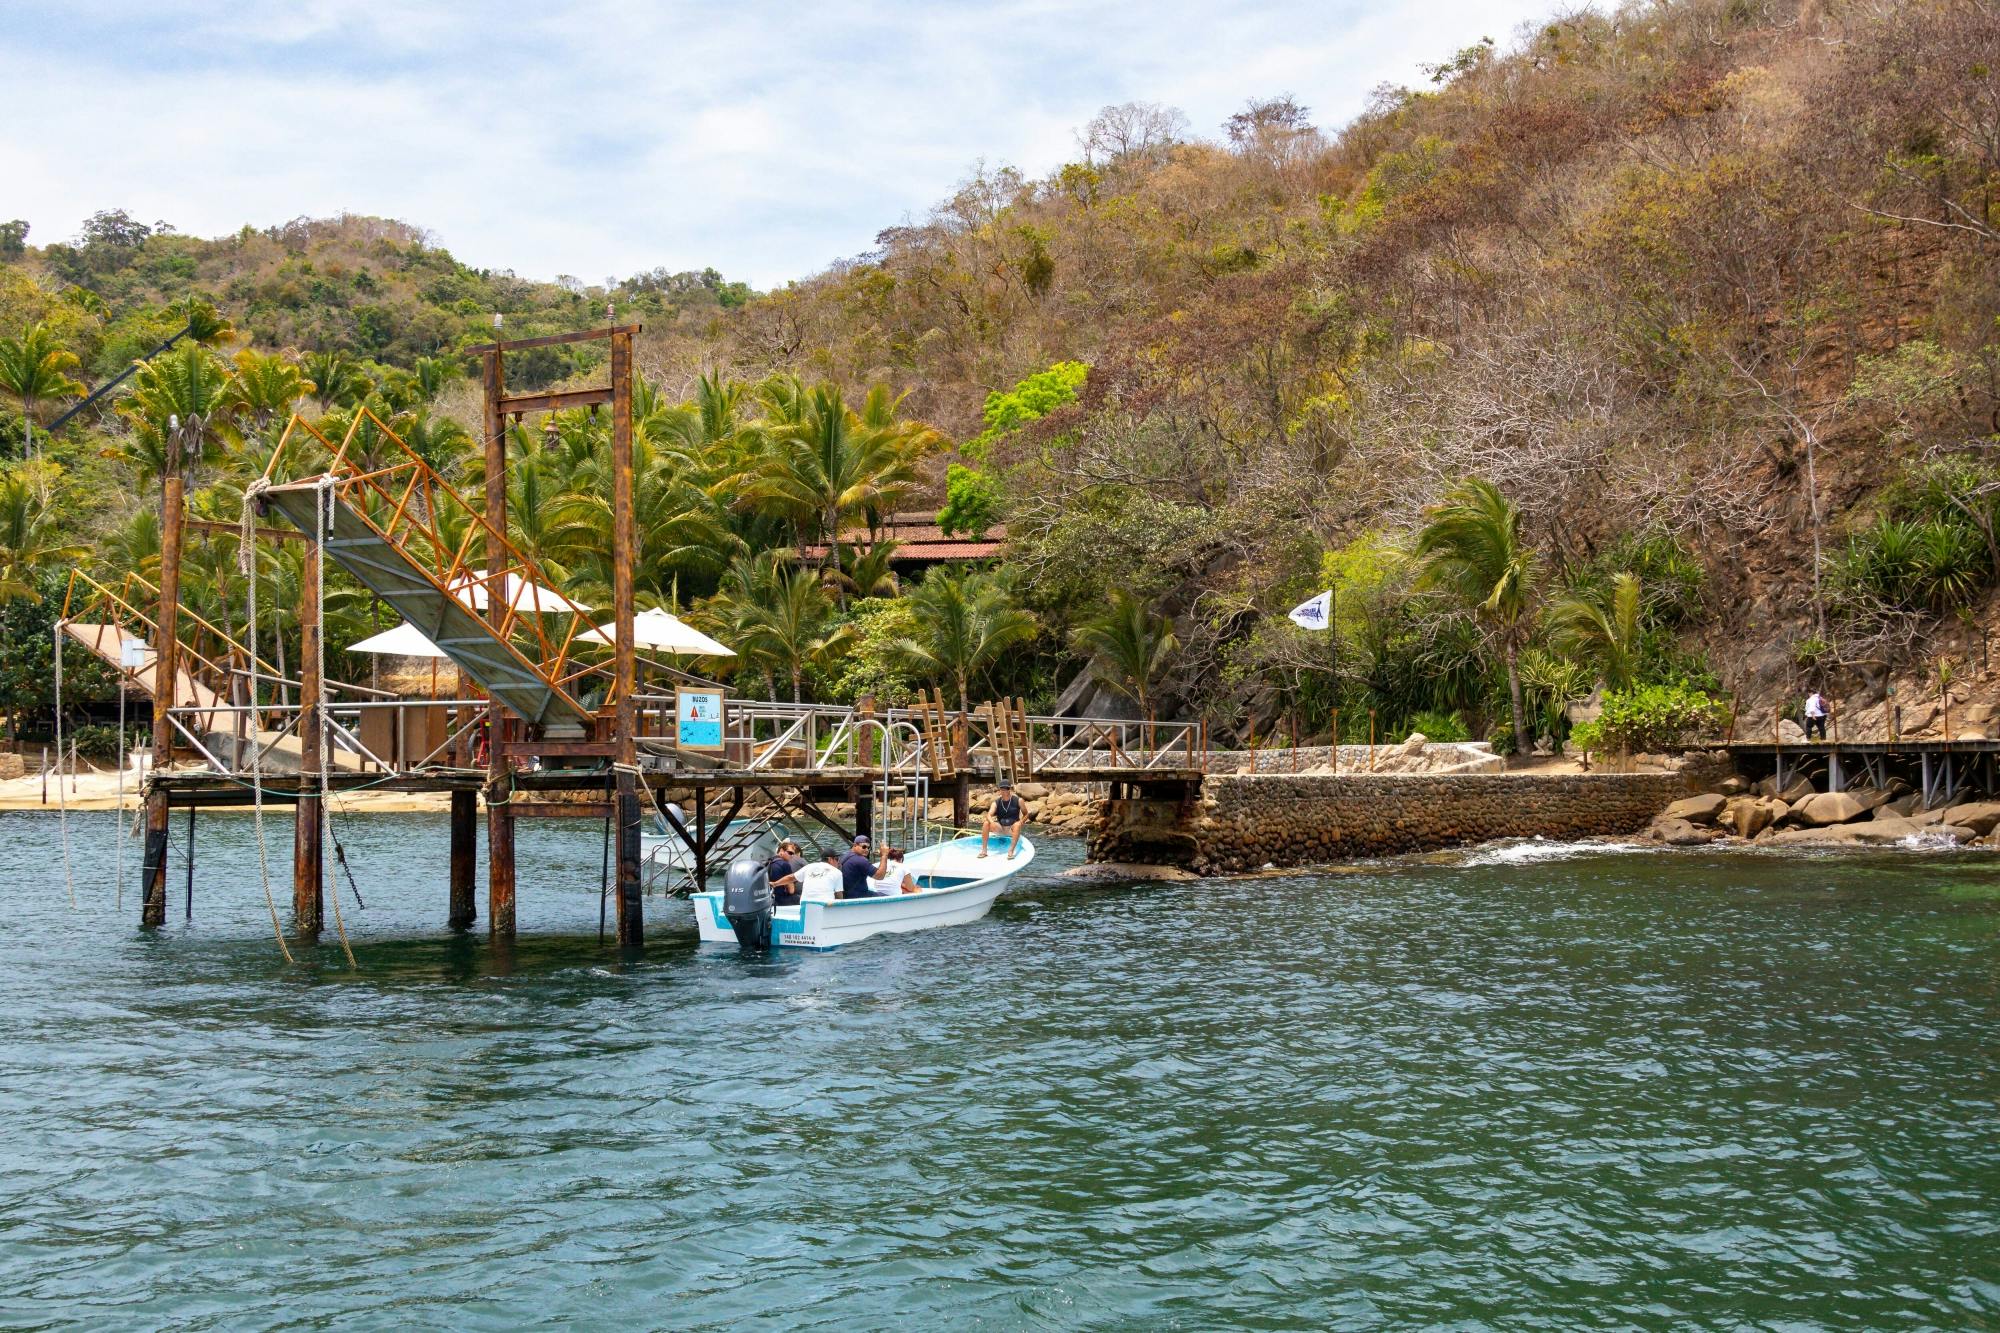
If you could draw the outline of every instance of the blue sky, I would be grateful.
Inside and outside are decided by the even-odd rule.
[[[1103,105],[1138,100],[1178,106],[1204,136],[1247,99],[1291,92],[1327,127],[1352,117],[1378,82],[1417,82],[1417,67],[1488,35],[1505,44],[1521,22],[1547,16],[1550,0],[1437,0],[1430,4],[1260,3],[1057,4],[1044,0],[944,3],[696,4],[601,0],[572,4],[362,0],[9,4],[0,56],[6,132],[0,136],[0,217],[27,217],[37,243],[68,237],[92,210],[117,206],[203,236],[343,210],[393,216],[428,228],[463,261],[547,279],[566,272],[592,284],[652,267],[716,269],[766,288],[870,248],[877,230],[923,214],[980,160],[1039,175],[1076,156],[1075,132]]]

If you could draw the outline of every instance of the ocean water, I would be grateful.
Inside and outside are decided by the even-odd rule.
[[[649,904],[649,945],[632,956],[597,942],[600,828],[525,826],[517,943],[445,933],[445,824],[435,816],[357,816],[340,827],[366,908],[342,891],[359,970],[329,941],[286,966],[272,939],[247,815],[204,816],[190,923],[176,860],[170,927],[150,937],[135,929],[136,847],[116,909],[113,815],[71,817],[72,911],[54,816],[0,813],[0,1324],[10,1327],[1323,1328],[1986,1328],[2000,1325],[2000,864],[1986,854],[1728,855],[1530,845],[1245,881],[1111,886],[1060,880],[1079,849],[1055,841],[984,923],[813,955],[755,959],[696,945],[685,905]],[[290,824],[269,830],[282,907]]]

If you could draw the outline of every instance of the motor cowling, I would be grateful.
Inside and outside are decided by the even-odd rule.
[[[726,873],[723,897],[723,911],[742,947],[761,950],[770,947],[773,896],[764,862],[753,855],[745,855],[732,862]]]

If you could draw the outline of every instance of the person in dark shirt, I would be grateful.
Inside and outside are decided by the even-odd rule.
[[[841,859],[840,868],[843,880],[842,897],[846,899],[881,897],[890,895],[875,892],[868,887],[868,881],[874,873],[875,868],[869,856],[870,839],[864,835],[857,836],[848,854]]]
[[[1012,779],[1003,776],[999,781],[999,788],[992,806],[982,823],[981,849],[978,855],[982,858],[988,856],[988,839],[996,832],[1012,835],[1006,859],[1014,859],[1018,850],[1024,819],[1021,802],[1013,790]]]
[[[797,905],[801,900],[801,890],[796,879],[796,871],[802,863],[798,844],[788,839],[780,844],[775,855],[767,862],[766,872],[772,890],[774,907]]]

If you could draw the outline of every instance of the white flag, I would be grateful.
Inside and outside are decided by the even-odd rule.
[[[1296,624],[1310,630],[1325,630],[1330,628],[1332,591],[1322,592],[1292,609],[1288,617]]]

